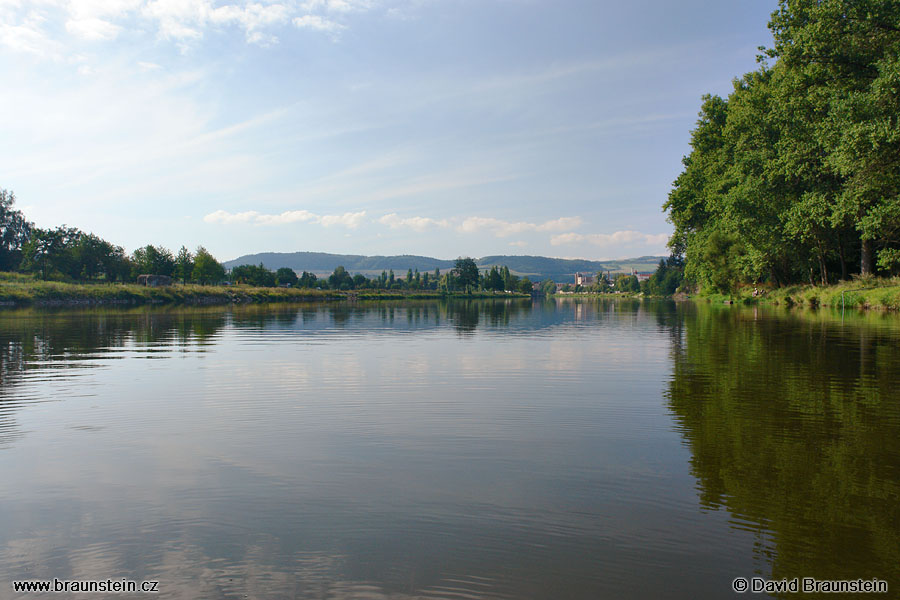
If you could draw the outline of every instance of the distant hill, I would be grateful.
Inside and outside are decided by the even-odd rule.
[[[296,252],[292,253],[261,253],[242,256],[223,264],[228,269],[245,264],[262,264],[271,270],[286,267],[299,271],[307,271],[320,275],[330,274],[338,266],[343,266],[351,273],[361,273],[368,276],[380,274],[384,270],[393,270],[398,275],[405,275],[407,269],[431,272],[436,268],[444,271],[453,267],[456,260],[445,260],[415,255],[381,256],[347,255],[313,252]],[[613,261],[596,261],[577,259],[567,259],[533,256],[497,255],[475,259],[480,268],[506,265],[514,274],[527,276],[533,280],[553,279],[559,281],[571,278],[575,272],[595,273],[599,271],[621,272],[633,269],[643,272],[655,270],[662,256],[649,256]]]

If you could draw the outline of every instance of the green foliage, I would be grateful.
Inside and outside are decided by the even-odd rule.
[[[485,289],[489,290],[500,291],[504,289],[504,280],[496,266],[493,266],[485,278],[484,285]]]
[[[192,275],[192,280],[204,285],[215,284],[225,279],[225,269],[203,246],[199,246],[196,251],[194,258],[194,265]]]
[[[722,291],[733,287],[735,281],[788,283],[814,279],[824,284],[855,273],[873,273],[876,254],[880,270],[893,270],[893,251],[900,248],[900,3],[877,0],[782,0],[770,24],[776,43],[765,55],[778,59],[773,68],[765,65],[735,81],[733,92],[726,98],[704,96],[699,120],[691,138],[691,151],[664,207],[676,230],[669,243],[674,254],[687,256],[687,279]]]
[[[474,259],[467,257],[461,257],[456,260],[454,269],[455,281],[458,286],[463,289],[469,287],[474,288],[478,286],[480,276],[478,267]]]
[[[18,268],[22,255],[22,248],[29,240],[33,227],[19,210],[12,209],[15,202],[15,196],[13,192],[0,188],[0,271],[8,271]]]
[[[551,279],[546,279],[541,282],[541,292],[546,295],[550,295],[556,293],[556,287],[555,282]]]
[[[343,266],[338,266],[328,278],[328,282],[330,289],[339,290],[347,290],[352,289],[354,284],[353,279]]]
[[[900,273],[900,249],[890,248],[892,249],[884,249],[879,252],[878,262],[877,264],[879,268],[894,274]]]
[[[312,288],[316,286],[317,278],[315,274],[310,273],[306,271],[303,271],[297,283],[298,287],[305,288]]]
[[[675,258],[670,259],[660,261],[658,268],[648,280],[642,283],[642,291],[647,294],[657,296],[672,296],[680,286],[683,280],[683,269],[678,265],[679,261]]]
[[[276,277],[275,273],[268,269],[262,264],[257,265],[241,265],[234,267],[231,271],[231,279],[236,283],[249,285],[259,287],[274,287],[276,284]]]
[[[169,250],[161,246],[148,245],[134,251],[131,259],[134,267],[133,272],[134,278],[141,274],[151,274],[158,275],[173,276],[175,272],[176,264],[175,258]]]
[[[594,290],[600,293],[609,293],[612,288],[612,284],[607,273],[603,272],[598,272],[596,276]]]
[[[614,288],[616,291],[630,293],[638,293],[641,291],[641,287],[637,277],[633,275],[622,275],[615,279]]]
[[[194,262],[194,257],[186,247],[182,246],[175,258],[175,268],[174,275],[176,279],[180,279],[184,284],[193,277]]]
[[[295,271],[292,269],[286,267],[282,267],[277,270],[275,274],[276,283],[280,286],[295,286],[299,279]]]

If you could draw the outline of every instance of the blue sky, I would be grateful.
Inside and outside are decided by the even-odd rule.
[[[318,251],[361,254],[418,254],[442,257],[529,254],[600,259],[663,253],[671,228],[660,208],[679,171],[703,93],[728,94],[732,78],[755,68],[756,46],[770,44],[766,23],[777,1],[732,2],[639,0],[629,2],[508,0],[31,0],[0,0],[0,187],[15,191],[19,208],[40,227],[70,224],[131,249],[150,243],[176,248],[203,245],[223,260],[258,251]]]

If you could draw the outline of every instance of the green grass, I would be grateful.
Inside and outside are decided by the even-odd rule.
[[[43,281],[27,275],[0,272],[0,303],[20,305],[113,304],[158,304],[171,303],[198,304],[296,301],[342,297],[338,293],[307,289],[257,288],[246,286],[207,286],[190,284],[153,288],[135,284],[107,283],[72,283],[53,281]]]
[[[444,294],[440,292],[363,290],[352,292],[309,289],[255,287],[240,285],[230,286],[176,285],[154,288],[128,283],[73,283],[41,280],[29,275],[0,272],[0,304],[20,306],[33,305],[98,305],[113,304],[132,305],[155,304],[203,304],[256,303],[346,299],[350,298],[371,300],[406,299],[434,299],[446,297],[473,298],[508,298],[529,297],[523,294],[489,293],[459,294]]]
[[[794,285],[771,289],[764,289],[762,296],[752,297],[753,287],[747,286],[740,289],[733,297],[736,303],[765,303],[790,306],[801,306],[811,308],[825,307],[830,308],[856,308],[900,311],[900,277],[888,278],[867,277],[855,279],[828,286]],[[705,299],[712,303],[720,303],[733,298],[719,293],[701,294],[701,298]]]

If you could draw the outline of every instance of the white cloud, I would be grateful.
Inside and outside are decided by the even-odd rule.
[[[18,52],[33,54],[45,57],[57,57],[61,47],[59,43],[47,37],[42,30],[41,26],[44,18],[33,12],[27,15],[21,24],[17,25],[6,23],[0,23],[0,44]]]
[[[305,210],[286,211],[279,214],[263,214],[256,211],[247,211],[233,214],[223,210],[218,210],[203,216],[204,222],[215,224],[230,224],[247,223],[257,225],[282,225],[294,223],[312,223],[319,224],[325,227],[336,226],[342,226],[352,229],[358,228],[363,222],[367,211],[349,212],[339,215],[318,215]]]
[[[465,219],[458,228],[459,232],[474,233],[485,229],[492,230],[495,236],[502,237],[528,232],[541,232],[560,231],[580,226],[583,222],[580,217],[564,217],[540,223],[518,222],[510,222],[488,217],[470,217]]]
[[[297,210],[293,211],[286,211],[278,215],[254,214],[255,223],[266,225],[278,225],[302,222],[316,221],[319,217],[311,212],[304,210]]]
[[[598,246],[612,246],[629,244],[633,245],[664,246],[669,238],[669,234],[647,234],[631,230],[624,230],[608,234],[590,234],[566,233],[552,236],[551,245],[556,246],[579,243],[587,243]]]
[[[306,12],[335,12],[342,13],[372,9],[375,3],[370,0],[307,0],[300,5],[301,9]]]
[[[339,225],[354,229],[358,228],[363,221],[366,215],[366,211],[352,213],[348,212],[341,215],[327,215],[320,217],[318,222],[325,226]]]
[[[59,56],[63,51],[50,52],[52,46],[67,42],[53,33],[64,27],[68,34],[81,40],[96,41],[112,41],[126,30],[137,32],[153,32],[161,39],[174,41],[184,50],[204,37],[210,29],[235,27],[243,31],[247,43],[265,45],[279,41],[272,30],[292,22],[297,28],[335,33],[346,27],[340,20],[350,13],[375,9],[375,4],[368,0],[316,0],[305,2],[293,0],[233,0],[221,3],[214,0],[47,0],[37,3],[39,10],[33,9],[34,4],[0,0],[0,43],[17,51],[43,55]]]
[[[509,243],[510,246],[519,247],[524,247],[528,245],[527,242],[523,241],[515,241]]]
[[[341,24],[318,15],[309,14],[301,17],[294,18],[293,22],[296,27],[310,29],[318,31],[337,32],[345,27]]]
[[[186,40],[203,38],[200,29],[205,23],[211,8],[209,2],[202,0],[153,0],[145,5],[141,10],[142,16],[158,22],[159,36],[165,39]]]
[[[238,213],[229,213],[223,210],[218,210],[204,216],[202,221],[209,223],[234,224],[232,223],[245,223],[254,221],[260,216],[258,212],[254,211],[249,211]]]
[[[69,0],[66,5],[70,16],[75,20],[106,17],[123,17],[140,7],[142,0]]]
[[[84,39],[92,41],[101,41],[114,39],[118,34],[121,28],[111,22],[96,18],[84,18],[86,19],[70,20],[65,25],[67,31],[71,34]]]
[[[236,24],[244,28],[247,43],[265,44],[279,41],[274,35],[264,34],[261,29],[287,22],[290,16],[290,10],[282,4],[276,4],[264,5],[256,3],[250,3],[243,6],[228,5],[213,9],[210,13],[210,21],[217,24]]]
[[[416,231],[421,232],[431,227],[438,227],[445,228],[451,224],[445,219],[438,220],[427,217],[415,217],[401,218],[395,213],[390,213],[379,218],[377,221],[382,224],[387,225],[393,229],[407,227]]]

